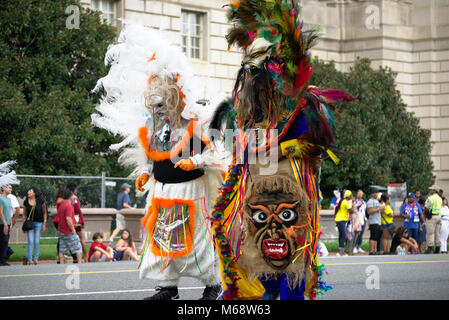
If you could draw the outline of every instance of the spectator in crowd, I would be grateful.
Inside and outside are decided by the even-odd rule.
[[[79,199],[77,195],[78,189],[77,190],[77,185],[73,183],[68,183],[67,187],[73,194],[73,200],[72,204],[74,207],[75,218],[76,222],[75,229],[79,238],[81,243],[84,262],[88,262],[88,254],[84,237],[82,230],[84,227],[85,223],[83,215],[81,208]],[[74,260],[74,263],[78,262],[75,260],[76,256],[73,256]]]
[[[126,184],[128,183],[123,183],[121,187],[121,191],[117,196],[117,210],[119,211],[124,208],[132,208],[130,199],[129,194],[131,186],[132,185]],[[116,217],[116,227],[109,239],[110,243],[113,243],[114,239],[118,234],[121,230],[125,229],[126,227],[125,219],[123,215],[117,212]]]
[[[11,185],[7,186],[10,190],[10,192],[7,197],[11,200],[11,230],[16,224],[17,220],[20,215],[20,206],[16,196],[12,193],[12,189],[13,190]]]
[[[66,189],[64,185],[60,185],[58,188],[58,191],[56,196],[55,205],[57,210],[57,212],[60,205],[64,200],[64,193],[65,189]],[[58,223],[59,219],[57,213],[56,215],[53,219],[54,227],[55,225],[56,230],[58,230]],[[58,256],[59,256],[59,237],[58,239],[56,247],[56,248]],[[58,258],[57,264],[61,263],[60,262]]]
[[[399,226],[396,230],[396,231],[393,237],[390,249],[390,253],[395,254],[408,254],[409,252],[414,255],[418,248],[416,240],[410,237],[408,233],[408,230],[403,226]]]
[[[407,201],[401,206],[400,211],[400,217],[404,219],[404,226],[408,231],[408,235],[412,238],[418,241],[418,237],[420,217],[423,213],[420,205],[415,200],[416,197],[414,193],[409,193],[407,196]]]
[[[422,199],[421,194],[419,190],[416,190],[414,194],[416,196],[414,196],[416,203],[418,203],[419,204],[421,200]]]
[[[359,252],[355,248],[357,242],[360,236],[362,228],[362,224],[365,222],[363,220],[365,215],[363,211],[363,217],[360,213],[360,207],[356,207],[356,200],[353,199],[353,203],[354,213],[349,215],[349,220],[347,238],[347,251],[349,255],[352,255]],[[360,189],[357,193],[357,197],[360,193]]]
[[[72,204],[73,198],[73,193],[69,190],[65,188],[63,195],[63,201],[59,205],[57,210],[58,218],[58,229],[59,249],[59,253],[58,253],[60,264],[64,264],[65,260],[64,255],[69,253],[76,254],[78,263],[82,263],[82,258],[81,254],[82,250],[80,241],[75,229],[76,221],[74,215],[74,208]]]
[[[348,256],[344,252],[344,248],[347,236],[347,231],[346,229],[350,214],[353,214],[354,210],[352,205],[353,199],[352,194],[350,190],[345,190],[343,198],[338,204],[335,209],[336,214],[335,216],[335,220],[339,234],[339,251],[336,256]]]
[[[368,200],[367,205],[367,211],[369,218],[368,217],[369,223],[370,236],[369,245],[369,255],[377,255],[377,244],[380,239],[381,235],[381,213],[383,213],[385,208],[381,208],[381,206],[378,200],[378,190],[374,188],[372,190],[372,197]]]
[[[429,188],[429,196],[426,201],[425,206],[426,218],[426,237],[427,249],[425,253],[439,253],[441,244],[440,241],[441,219],[440,212],[442,204],[442,198],[438,195],[439,186],[434,185]],[[435,246],[435,249],[432,248]]]
[[[10,214],[11,218],[10,225],[10,232],[16,224],[17,220],[20,215],[20,206],[15,195],[12,194],[12,189],[13,191],[11,184],[6,187],[9,188],[10,192],[7,196],[11,201],[11,210]],[[8,245],[7,252],[7,259],[15,252]]]
[[[442,206],[440,211],[441,219],[441,226],[440,237],[441,247],[440,252],[443,253],[447,254],[448,253],[447,246],[447,242],[449,234],[449,214],[448,199],[443,197],[443,201]]]
[[[105,244],[103,242],[103,236],[98,232],[94,234],[92,239],[93,241],[90,247],[89,252],[88,261],[91,262],[108,262],[113,260],[114,256],[113,249]]]
[[[356,247],[354,248],[353,253],[365,253],[365,251],[361,248],[363,239],[363,234],[367,223],[366,210],[366,203],[363,199],[363,191],[359,189],[357,192],[355,202],[355,209],[359,219],[361,225],[360,232],[356,241],[355,244]]]
[[[125,228],[122,232],[121,238],[120,238],[115,246],[114,255],[114,260],[118,261],[123,260],[133,260],[138,261],[140,258],[138,254],[137,255],[137,250],[131,234],[129,230]]]
[[[343,193],[343,190],[334,190],[334,196],[331,201],[329,209],[334,211],[339,202],[341,198],[341,194]]]
[[[438,191],[438,195],[443,199],[444,198],[443,193],[444,195],[444,190],[443,189],[439,189]]]
[[[27,254],[24,258],[24,264],[32,265],[31,264],[37,265],[39,256],[41,232],[45,232],[48,215],[46,202],[44,198],[37,188],[32,187],[28,189],[26,197],[23,204],[23,221],[28,220],[26,219],[33,221],[33,228],[25,233],[27,233]]]
[[[419,215],[418,234],[416,241],[417,241],[418,245],[418,251],[421,255],[422,254],[424,253],[423,246],[425,244],[426,240],[426,234],[425,217],[424,213],[423,213]],[[425,197],[420,197],[420,199],[418,203],[421,208],[424,208],[425,204]]]
[[[10,234],[11,216],[11,200],[7,197],[11,189],[6,186],[0,188],[0,266],[9,266],[8,261],[7,263],[8,257],[8,247]]]
[[[395,227],[393,223],[394,210],[391,204],[391,198],[386,195],[382,195],[381,198],[382,202],[385,204],[384,211],[381,215],[381,226],[383,238],[382,242],[383,252],[385,254],[389,254],[390,250],[389,251],[390,245],[390,239],[393,235],[395,231]]]

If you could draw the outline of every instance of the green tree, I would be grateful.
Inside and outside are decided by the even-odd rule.
[[[381,67],[377,70],[372,70],[369,59],[358,59],[353,67],[346,73],[336,70],[334,63],[325,63],[318,60],[314,62],[314,74],[311,80],[311,84],[342,89],[357,98],[354,102],[339,105],[338,108],[342,116],[342,120],[337,122],[335,150],[341,160],[340,164],[336,165],[331,161],[325,161],[322,170],[321,188],[325,197],[331,196],[334,189],[341,188],[356,190],[360,188],[368,193],[370,185],[381,185],[385,186],[389,183],[400,182],[407,182],[408,190],[426,190],[434,182],[433,169],[433,164],[430,158],[431,147],[430,131],[420,128],[418,119],[411,113],[407,111],[395,84],[396,74],[390,69]]]
[[[117,166],[117,155],[108,153],[108,146],[117,141],[105,131],[94,128],[91,124],[91,116],[100,95],[91,93],[98,79],[107,73],[103,58],[109,44],[115,41],[116,33],[115,28],[103,23],[98,12],[82,8],[78,1],[70,0],[2,0],[0,4],[0,91],[0,161],[15,159],[19,163],[13,168],[20,174],[98,175],[105,171],[112,175],[123,175],[125,171]],[[79,8],[79,28],[68,28],[66,22],[70,20],[70,14],[66,13],[66,9],[75,5]]]

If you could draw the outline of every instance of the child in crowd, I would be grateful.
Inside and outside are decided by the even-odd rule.
[[[124,229],[122,232],[121,238],[120,238],[115,246],[114,255],[114,260],[118,261],[123,260],[129,260],[131,259],[137,261],[141,258],[140,257],[137,253],[137,250],[131,234],[128,229]]]
[[[394,254],[405,255],[409,252],[414,255],[418,249],[418,245],[415,239],[411,238],[408,234],[408,230],[401,226],[397,228],[391,243],[390,253]]]
[[[103,238],[101,234],[97,232],[97,233],[94,234],[92,239],[93,241],[91,245],[89,250],[88,261],[91,262],[105,262],[112,261],[114,257],[113,248],[109,247],[103,243]]]

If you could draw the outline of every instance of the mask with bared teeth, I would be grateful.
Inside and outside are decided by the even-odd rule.
[[[279,161],[278,174],[270,176],[253,176],[253,180],[249,182],[244,201],[244,230],[245,234],[242,242],[241,255],[238,261],[240,266],[250,274],[258,276],[274,273],[289,273],[302,274],[304,269],[304,262],[301,258],[303,251],[297,250],[304,245],[311,227],[308,214],[309,200],[304,190],[300,188],[295,180],[289,161]],[[253,166],[252,170],[258,170]],[[291,262],[295,259],[295,263]]]

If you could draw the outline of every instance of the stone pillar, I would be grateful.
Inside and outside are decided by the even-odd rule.
[[[119,211],[125,218],[126,227],[130,232],[132,236],[134,241],[137,243],[142,242],[142,233],[141,220],[144,216],[145,214],[145,210],[143,209],[123,209]]]

